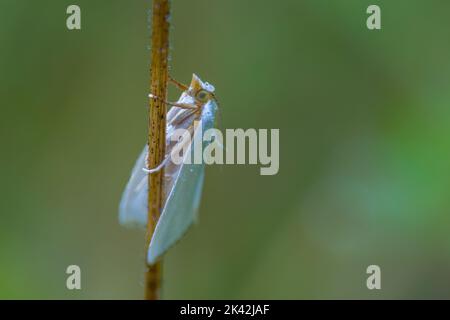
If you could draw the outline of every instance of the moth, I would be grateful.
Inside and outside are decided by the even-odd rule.
[[[119,208],[119,223],[125,226],[146,228],[147,223],[148,201],[148,176],[164,167],[163,195],[162,210],[149,246],[147,257],[147,263],[153,264],[173,245],[184,235],[189,227],[196,221],[203,185],[205,166],[203,160],[200,164],[184,161],[178,164],[171,161],[171,152],[176,148],[186,147],[183,157],[191,157],[194,151],[193,142],[203,132],[214,127],[216,113],[218,109],[217,102],[214,94],[215,88],[210,84],[203,81],[194,73],[189,87],[169,78],[177,86],[184,91],[177,102],[164,102],[171,107],[167,114],[166,131],[166,153],[164,161],[157,168],[146,168],[147,164],[148,145],[146,145],[137,160],[122,196]],[[171,138],[179,128],[187,130],[192,138],[191,140],[175,140]],[[201,138],[196,141],[202,141],[205,148],[209,143]],[[149,98],[160,99],[151,94]],[[179,146],[184,143],[189,143],[189,145]]]

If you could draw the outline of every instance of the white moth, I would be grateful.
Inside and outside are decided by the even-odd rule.
[[[189,88],[173,80],[184,91],[177,103],[165,102],[173,107],[167,112],[166,142],[166,158],[161,166],[164,166],[164,191],[162,211],[148,249],[147,260],[149,264],[153,264],[176,242],[181,238],[196,219],[204,180],[204,163],[198,164],[189,164],[184,161],[180,164],[176,164],[170,160],[172,150],[180,148],[180,144],[185,141],[170,141],[176,129],[185,129],[190,132],[191,142],[186,148],[187,152],[182,157],[191,157],[194,150],[192,141],[203,141],[202,137],[197,137],[203,132],[213,127],[217,108],[213,86],[201,80],[194,74]],[[147,223],[148,201],[148,174],[159,169],[146,170],[146,159],[149,147],[146,145],[137,160],[121,199],[119,210],[119,221],[123,226],[140,227],[145,228]],[[204,149],[209,142],[202,142]],[[194,121],[198,124],[194,128]]]

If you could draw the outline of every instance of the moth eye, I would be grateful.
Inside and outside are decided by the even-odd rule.
[[[201,90],[197,93],[196,98],[201,102],[205,102],[207,101],[209,97],[209,93],[208,92],[204,90]]]

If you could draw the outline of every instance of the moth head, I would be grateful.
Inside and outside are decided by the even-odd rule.
[[[190,86],[189,91],[192,97],[194,97],[197,101],[201,103],[205,103],[212,99],[215,99],[214,93],[215,89],[212,85],[206,82],[203,82],[197,75],[193,74],[193,75]]]

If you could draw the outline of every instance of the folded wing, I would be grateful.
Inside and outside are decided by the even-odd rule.
[[[123,193],[119,207],[119,223],[128,227],[140,227],[145,228],[147,221],[147,211],[148,204],[147,200],[148,196],[148,180],[147,173],[142,170],[146,165],[146,156],[148,152],[148,146],[145,145],[134,166],[129,180]]]
[[[170,191],[167,195],[165,205],[157,224],[148,251],[147,260],[149,264],[154,264],[157,260],[162,255],[183,236],[196,219],[201,197],[202,190],[203,186],[205,166],[203,160],[201,164],[189,164],[183,163]],[[194,133],[193,141],[202,141],[203,145],[203,149],[209,142],[203,142],[202,132],[214,127],[214,122],[217,105],[212,100],[203,107],[200,124]],[[191,156],[194,148],[192,143],[184,156]]]
[[[185,234],[189,227],[196,219],[202,191],[204,176],[204,163],[198,164],[184,164],[176,165],[169,161],[165,169],[164,184],[165,188],[164,193],[163,208],[150,244],[147,257],[148,261],[151,265]],[[148,151],[148,146],[146,145],[137,160],[132,171],[130,178],[123,193],[119,208],[119,221],[123,226],[145,228],[147,223],[148,205],[148,177],[146,172],[142,170],[146,165],[146,158]],[[202,131],[197,129],[193,134],[194,142],[197,134],[198,141],[202,141],[201,133],[214,126],[214,122],[217,105],[211,100],[203,108],[201,115],[195,114],[189,110],[171,109],[167,116],[167,132],[166,155],[168,157],[176,142],[170,141],[170,137],[174,129],[181,128],[193,130],[193,121],[200,119]],[[194,149],[191,143],[184,157],[190,156]],[[183,119],[182,123],[175,123],[177,119]],[[208,144],[203,141],[203,148]]]

